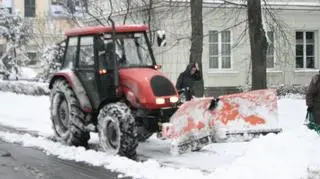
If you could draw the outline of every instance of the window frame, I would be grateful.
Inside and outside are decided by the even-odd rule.
[[[69,68],[73,69],[75,66],[75,64],[77,61],[79,42],[79,38],[76,36],[72,36],[74,37],[68,37],[65,47],[65,49],[63,57],[62,69],[71,69]],[[70,42],[72,39],[76,39],[76,43],[75,48],[76,46],[76,52],[75,50],[76,55],[74,59],[70,60],[67,58],[69,58],[68,55],[68,51],[70,46]]]
[[[209,61],[208,66],[209,72],[212,71],[231,71],[233,70],[233,66],[232,49],[232,43],[233,45],[232,38],[232,31],[230,30],[221,30],[223,31],[215,30],[209,30],[208,37],[209,35],[208,42],[208,53]],[[229,44],[230,46],[230,51],[229,55],[230,59],[230,68],[222,68],[222,60],[226,55],[225,56],[222,52],[222,45],[225,44]],[[210,65],[210,58],[212,57],[218,57],[218,68],[211,68]],[[217,44],[218,46],[218,55],[211,55],[210,52],[211,51],[210,46],[212,44]],[[230,38],[229,43],[223,42],[222,41],[222,32],[229,32],[230,34]],[[210,32],[213,32],[211,31],[219,33],[218,34],[218,42],[211,42],[210,39]]]
[[[299,30],[295,30],[295,39],[294,37],[295,43],[295,59],[294,57],[295,70],[316,70],[318,65],[317,60],[316,60],[318,52],[317,51],[317,37],[318,35],[316,30],[301,30],[297,29]],[[312,32],[313,34],[313,58],[314,64],[312,68],[308,68],[307,65],[307,57],[309,57],[307,54],[307,45],[310,45],[310,43],[307,43],[307,32]],[[298,68],[297,65],[297,45],[302,45],[297,43],[297,39],[296,38],[297,32],[302,32],[303,39],[302,40],[303,54],[302,58],[303,58],[302,64],[303,64],[301,68]]]
[[[95,40],[95,36],[91,35],[88,35],[84,36],[79,36],[78,41],[78,59],[76,65],[77,68],[94,68],[96,64],[95,59],[95,47],[94,49],[95,43],[94,45]],[[81,58],[81,46],[82,48],[81,42],[82,38],[88,38],[86,37],[91,37],[92,39],[92,50],[93,60],[93,64],[91,65],[82,65],[80,64]]]

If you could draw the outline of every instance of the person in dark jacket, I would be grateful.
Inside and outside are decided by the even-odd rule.
[[[314,120],[316,124],[320,125],[320,70],[319,73],[313,76],[311,81],[308,87],[306,94],[306,99],[307,111],[312,113],[314,117]]]
[[[191,89],[191,95],[193,95],[193,86],[196,80],[201,80],[201,74],[199,70],[198,65],[197,63],[192,63],[188,65],[187,66],[184,72],[180,73],[178,78],[177,81],[176,86],[177,90],[180,90],[188,88]]]

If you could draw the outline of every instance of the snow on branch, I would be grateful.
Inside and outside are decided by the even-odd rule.
[[[1,9],[0,10],[0,36],[6,39],[8,43],[9,47],[16,47],[14,48],[20,47],[23,45],[25,45],[28,39],[30,32],[31,29],[23,19],[22,17],[17,14],[10,14],[7,10]]]
[[[0,69],[2,69],[2,73],[9,74],[14,73],[15,76],[19,73],[18,68],[19,70],[19,65],[24,64],[24,61],[29,59],[22,56],[22,58],[18,58],[17,55],[17,50],[22,49],[27,43],[29,39],[31,32],[32,28],[26,22],[22,17],[17,14],[12,14],[6,9],[0,9],[0,37],[5,39],[7,43],[6,50],[6,51],[3,56],[4,58],[1,57]]]
[[[41,58],[41,67],[42,71],[39,74],[39,78],[43,81],[47,81],[53,73],[59,70],[61,66],[61,58],[63,54],[62,47],[61,49],[61,44],[59,45],[54,45],[46,47],[43,52]]]

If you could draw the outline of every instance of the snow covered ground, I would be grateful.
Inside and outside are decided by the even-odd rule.
[[[65,146],[61,144],[50,140],[46,138],[52,136],[51,122],[49,118],[49,99],[45,96],[38,97],[21,95],[5,92],[0,92],[0,124],[22,129],[38,132],[42,136],[36,137],[26,134],[20,134],[0,131],[0,139],[10,142],[17,142],[29,147],[37,147],[49,154],[58,156],[59,158],[85,162],[94,165],[98,165],[122,173],[119,177],[126,176],[132,176],[138,178],[144,178],[159,179],[167,178],[200,179],[204,178],[227,179],[258,179],[269,178],[278,179],[313,178],[320,178],[320,137],[314,132],[306,129],[303,125],[306,108],[305,103],[303,99],[289,98],[283,98],[278,101],[279,109],[279,116],[283,132],[277,135],[271,134],[255,139],[250,142],[242,143],[234,143],[212,144],[199,152],[189,153],[179,156],[171,156],[168,143],[153,137],[145,143],[141,143],[138,149],[139,155],[148,158],[145,162],[137,162],[118,156],[111,156],[103,152],[92,150],[86,150],[81,147],[75,147]],[[94,134],[91,135],[90,143],[97,143],[98,137]]]

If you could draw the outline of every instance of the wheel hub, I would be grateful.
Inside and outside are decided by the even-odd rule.
[[[118,129],[117,125],[112,122],[110,122],[107,126],[106,131],[107,139],[109,143],[112,148],[116,149],[118,146],[119,137],[120,137],[118,133]]]
[[[69,112],[68,105],[66,100],[63,96],[59,96],[59,101],[57,107],[57,117],[55,121],[55,125],[56,131],[60,134],[58,135],[62,136],[68,131],[69,121]]]

